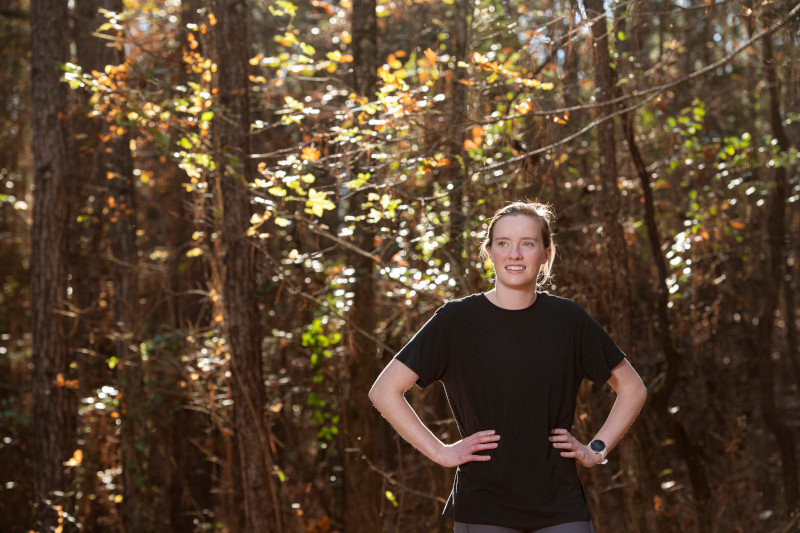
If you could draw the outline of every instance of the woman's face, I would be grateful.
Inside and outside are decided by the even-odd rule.
[[[489,257],[494,265],[497,288],[508,288],[534,291],[541,266],[547,261],[551,250],[544,245],[542,231],[539,220],[526,215],[520,214],[504,216],[496,221],[493,228],[493,234],[489,250]]]

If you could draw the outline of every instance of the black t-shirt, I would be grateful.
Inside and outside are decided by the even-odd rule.
[[[572,428],[579,385],[584,377],[603,384],[611,377],[611,370],[626,357],[596,321],[579,305],[570,300],[539,292],[535,302],[526,309],[508,310],[496,306],[482,293],[449,302],[442,306],[395,357],[419,375],[418,386],[424,387],[437,380],[442,380],[462,438],[482,430],[494,429],[501,437],[497,448],[487,452],[493,459],[483,462],[469,462],[458,467],[452,492],[443,513],[460,522],[523,528],[534,528],[590,519],[588,503],[578,478],[575,459],[563,458],[548,440],[553,428]]]

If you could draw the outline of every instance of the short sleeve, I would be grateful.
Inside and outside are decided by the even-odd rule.
[[[584,311],[584,318],[580,341],[580,356],[582,368],[585,375],[595,383],[605,384],[611,376],[611,370],[615,367],[624,359],[625,355],[593,317]]]
[[[446,306],[441,307],[400,351],[395,357],[418,375],[417,385],[422,388],[442,378],[446,372],[450,355],[449,329],[447,323],[446,312],[442,312]]]

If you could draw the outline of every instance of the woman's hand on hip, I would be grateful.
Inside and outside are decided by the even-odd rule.
[[[561,450],[560,456],[567,458],[572,458],[579,462],[584,466],[590,468],[600,463],[603,459],[599,454],[592,451],[590,447],[581,443],[565,429],[561,428],[552,429],[549,439],[554,448]]]
[[[453,444],[443,446],[436,461],[439,464],[446,467],[452,467],[473,461],[487,461],[491,459],[488,455],[478,455],[477,453],[481,451],[497,448],[500,436],[496,434],[494,430],[483,430],[475,433]]]

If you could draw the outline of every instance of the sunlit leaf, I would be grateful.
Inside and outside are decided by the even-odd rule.
[[[332,210],[336,208],[336,204],[327,199],[328,192],[318,191],[312,188],[308,193],[308,198],[306,202],[306,206],[305,211],[318,217],[323,215],[325,210]]]
[[[312,147],[304,147],[301,153],[301,159],[308,161],[317,161],[320,157],[320,151]]]
[[[530,112],[532,108],[531,102],[529,99],[521,102],[515,106],[515,110],[520,114],[524,115]]]
[[[399,504],[395,496],[391,491],[387,490],[386,489],[385,494],[386,499],[390,501],[394,507],[397,507]]]
[[[83,455],[83,451],[80,449],[76,449],[72,457],[67,461],[67,466],[74,467],[82,463]]]
[[[425,57],[432,65],[436,63],[438,58],[437,53],[430,48],[427,48],[424,52]]]

